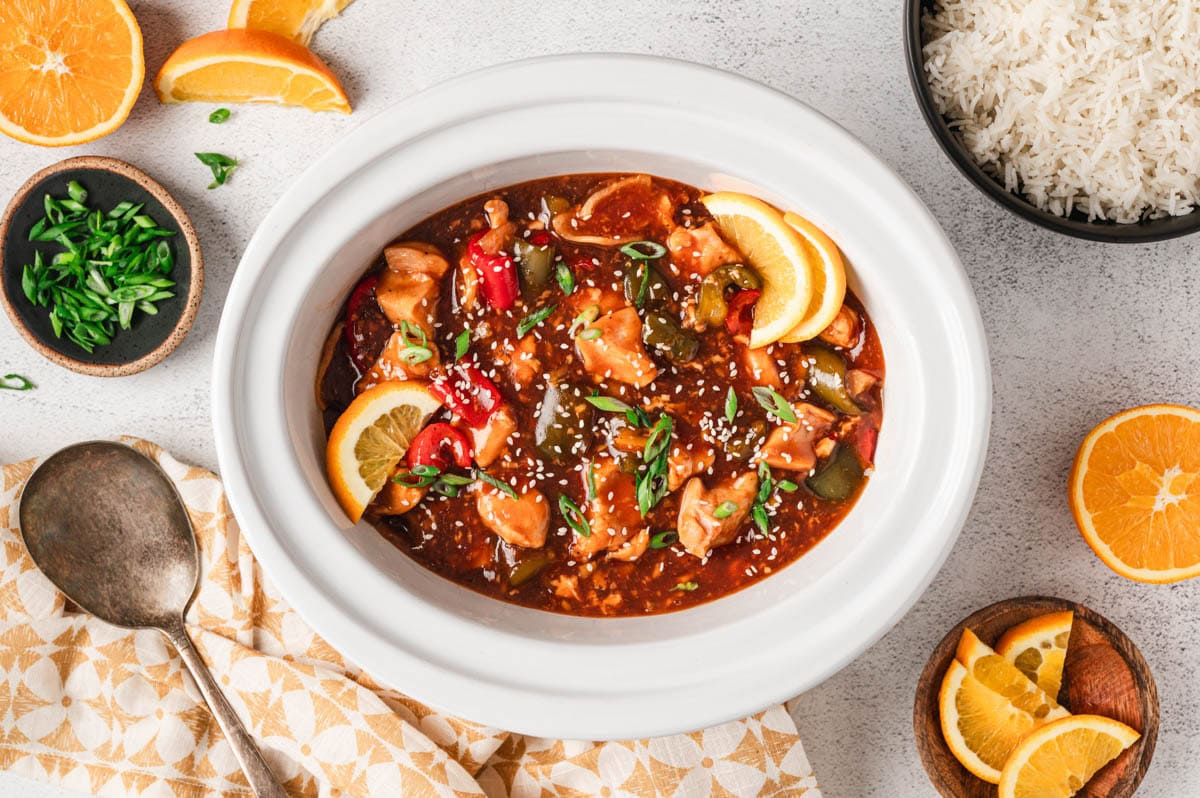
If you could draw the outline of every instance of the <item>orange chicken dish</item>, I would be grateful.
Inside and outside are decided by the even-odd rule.
[[[871,473],[882,416],[883,354],[871,319],[846,286],[845,268],[838,247],[812,222],[744,194],[713,193],[645,174],[577,174],[535,180],[474,197],[435,214],[401,236],[352,290],[320,357],[316,398],[328,430],[327,466],[332,491],[351,521],[367,520],[401,550],[433,572],[495,599],[577,616],[632,616],[680,610],[737,591],[790,564],[827,535],[848,514]]]

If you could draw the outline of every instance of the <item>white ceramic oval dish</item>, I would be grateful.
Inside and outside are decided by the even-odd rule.
[[[271,210],[248,246],[229,293],[217,341],[214,372],[214,421],[219,461],[233,510],[270,579],[320,635],[377,678],[414,698],[466,718],[510,730],[552,737],[599,739],[644,737],[696,729],[752,713],[811,688],[847,664],[889,629],[923,592],[952,547],[974,494],[985,454],[991,395],[985,337],[974,298],[956,255],[930,213],[896,175],[845,130],[795,100],[743,78],[687,63],[630,55],[580,55],[518,62],[467,75],[407,99],[357,128],[303,174]],[[888,365],[884,415],[874,476],[846,520],[806,556],[750,588],[687,611],[642,618],[605,619],[568,617],[506,604],[469,591],[422,568],[365,524],[349,525],[325,484],[324,433],[312,390],[321,345],[349,291],[386,243],[423,218],[466,197],[522,181],[561,173],[643,171],[713,190],[742,190],[809,217],[838,241],[853,268],[851,283],[875,321]]]

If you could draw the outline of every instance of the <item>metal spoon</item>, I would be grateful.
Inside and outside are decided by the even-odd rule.
[[[199,567],[196,541],[185,507],[169,478],[154,462],[128,446],[107,442],[91,442],[68,447],[46,460],[30,477],[20,501],[19,524],[26,547],[42,572],[75,604],[108,623],[127,628],[156,628],[176,647],[229,742],[254,792],[261,798],[288,798],[186,634],[184,615],[198,587]]]

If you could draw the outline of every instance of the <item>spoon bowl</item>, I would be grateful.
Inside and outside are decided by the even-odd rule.
[[[287,798],[258,749],[215,682],[185,630],[184,615],[198,587],[199,563],[197,544],[186,509],[172,482],[156,463],[126,445],[99,441],[70,446],[47,459],[30,477],[23,491],[18,512],[21,534],[31,556],[43,573],[80,608],[111,624],[129,628],[152,628],[161,631],[175,646],[222,729],[256,795],[262,798]]]
[[[49,458],[27,482],[20,508],[20,523],[24,541],[37,566],[73,602],[108,623],[131,628],[159,628],[179,623],[199,584],[198,552],[189,519],[173,484],[155,463],[128,446],[94,441],[70,447]]]

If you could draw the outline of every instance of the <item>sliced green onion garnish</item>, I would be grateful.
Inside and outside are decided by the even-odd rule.
[[[595,321],[600,316],[600,309],[599,305],[593,304],[584,308],[576,318],[572,322],[568,331],[570,335],[574,336],[578,329],[585,327]]]
[[[213,124],[221,124],[230,118],[231,112],[228,108],[218,108],[211,113],[208,118],[208,121]]]
[[[234,158],[218,153],[209,152],[207,153],[195,153],[196,157],[204,164],[211,169],[213,176],[213,181],[207,188],[213,189],[226,183],[230,174],[238,165],[238,161]]]
[[[671,588],[671,592],[679,591],[686,592],[691,592],[696,590],[700,586],[694,581],[685,581],[677,584]]]
[[[455,339],[455,360],[461,360],[467,353],[469,349],[471,341],[471,332],[468,330],[463,330]]]
[[[603,411],[610,412],[619,412],[623,413],[632,409],[629,405],[620,400],[607,396],[590,396],[584,398],[595,407]]]
[[[558,506],[559,510],[569,527],[582,537],[586,538],[591,536],[591,528],[587,519],[577,504],[568,496],[564,494],[559,496]]]
[[[770,414],[774,415],[786,422],[793,423],[797,420],[793,407],[785,398],[773,389],[765,386],[757,386],[752,389],[752,393],[759,405]]]
[[[724,519],[729,517],[739,510],[739,506],[737,503],[730,501],[724,501],[716,508],[713,514],[714,518],[719,519]]]
[[[492,476],[481,469],[476,469],[475,473],[477,478],[496,489],[502,491],[511,498],[516,499],[518,496],[514,488],[510,485]]]
[[[530,314],[520,321],[517,327],[518,339],[523,337],[534,328],[543,322],[557,307],[557,305],[549,305],[538,310]]]
[[[556,279],[564,294],[569,296],[573,293],[575,286],[575,279],[571,270],[565,263],[560,261],[556,266]]]
[[[627,244],[619,249],[621,253],[635,260],[654,260],[663,257],[667,252],[666,247],[654,241],[642,240]]]
[[[660,549],[667,548],[678,541],[678,533],[673,530],[668,530],[656,533],[652,536],[649,544],[651,549]]]
[[[602,330],[595,328],[588,328],[581,333],[579,337],[584,340],[594,340],[602,337]]]
[[[798,485],[790,480],[781,480],[777,484],[778,489],[785,492],[793,492],[798,489]]]
[[[738,402],[736,394],[732,385],[727,392],[724,408],[724,414],[727,421],[732,423],[737,414]]]
[[[25,391],[32,390],[35,386],[28,378],[18,374],[8,374],[0,378],[0,390]]]

